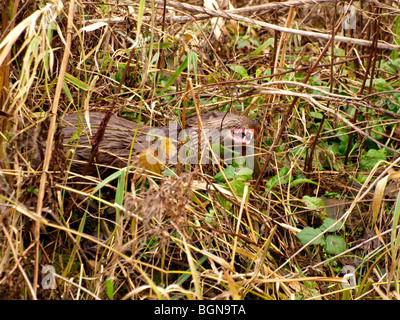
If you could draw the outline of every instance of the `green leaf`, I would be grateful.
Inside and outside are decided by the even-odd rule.
[[[228,211],[230,210],[232,206],[233,206],[231,202],[227,200],[223,197],[219,195],[217,195],[218,203],[220,203],[223,208]],[[225,185],[223,186],[227,189],[229,188]]]
[[[249,77],[247,71],[243,66],[237,65],[230,65],[229,68],[237,73],[243,78],[247,78]]]
[[[116,81],[119,82],[121,81],[122,77],[123,74],[126,68],[126,65],[121,65],[121,67],[119,67],[119,69],[115,76]]]
[[[82,89],[83,90],[89,90],[90,88],[90,86],[68,73],[65,73],[64,80],[69,83],[70,83],[78,88]]]
[[[36,195],[37,195],[39,191],[37,190],[39,189],[32,187],[34,186],[29,186],[27,189],[27,191]]]
[[[271,189],[279,185],[280,184],[285,184],[289,182],[289,178],[287,175],[287,174],[289,171],[289,169],[285,167],[283,167],[283,168],[279,170],[278,175],[274,176],[270,179],[269,179],[267,183],[266,182],[265,194],[268,194]]]
[[[253,51],[247,58],[254,56],[256,56],[262,54],[262,51],[269,46],[272,46],[274,42],[274,38],[268,38],[265,42]]]
[[[360,162],[360,169],[365,170],[371,170],[376,164],[377,163],[382,160],[386,160],[386,150],[384,149],[375,150],[377,149],[371,149],[365,154],[364,152]]]
[[[214,209],[210,209],[208,214],[205,215],[205,221],[208,223],[212,223],[213,219],[215,218],[216,212]]]
[[[235,174],[244,176],[253,174],[253,170],[250,169],[250,168],[244,167],[246,168],[242,168]]]
[[[243,181],[237,180],[232,180],[234,181],[230,182],[232,188],[237,196],[242,197],[243,195],[245,184]]]
[[[299,184],[306,183],[315,184],[313,185],[318,185],[318,183],[317,183],[312,180],[305,178],[300,178],[295,180],[290,183],[290,188],[291,188]]]
[[[392,224],[391,241],[392,254],[394,257],[397,253],[396,252],[398,249],[400,242],[400,233],[398,230],[396,233],[397,228],[399,224],[400,214],[400,193],[399,193],[396,201],[394,210],[392,213],[393,215]]]
[[[167,168],[162,171],[162,175],[165,176],[177,177],[177,176],[176,172],[170,169],[171,168]]]
[[[322,231],[324,231],[334,224],[337,220],[329,218],[325,218],[323,224],[318,228]],[[343,224],[344,223],[340,222],[339,223],[328,231],[329,232],[334,232],[339,230],[342,228]]]
[[[175,283],[180,286],[184,284],[192,275],[193,269],[192,271],[189,267],[186,272],[179,277]],[[198,261],[198,263],[195,262],[195,268],[197,269],[200,264],[200,266],[209,258],[206,256],[202,256]]]
[[[62,85],[63,89],[63,90],[67,97],[70,103],[73,103],[74,101],[71,93],[69,89],[68,85],[65,80]]]
[[[235,175],[235,167],[234,167],[230,165],[225,169],[224,168],[224,172],[227,179],[233,179]]]
[[[253,172],[254,171],[249,168],[245,167],[244,168],[240,168],[236,173],[236,177],[235,179],[246,181],[252,178]]]
[[[116,192],[115,199],[115,203],[121,206],[122,208],[123,204],[125,187],[125,175],[126,171],[125,170],[121,170],[121,174],[118,178],[117,190]],[[118,224],[120,221],[120,211],[117,207],[116,210],[116,218]]]
[[[145,0],[140,0],[139,8],[138,13],[137,23],[136,38],[136,44],[138,43],[139,35],[141,35],[141,27],[143,19],[145,4]]]
[[[314,210],[319,212],[319,216],[321,219],[325,219],[327,215],[327,210],[325,209],[321,210],[320,208],[325,207],[325,205],[324,201],[320,198],[317,197],[303,196],[303,198],[302,198],[305,203],[305,204],[309,209]]]
[[[218,172],[214,177],[214,179],[218,181],[219,182],[224,182],[224,178],[221,172]]]
[[[308,207],[306,208],[318,210],[320,208],[325,206],[325,205],[324,201],[320,198],[317,197],[303,196],[303,198],[302,198],[305,203],[305,205]]]
[[[321,234],[321,230],[317,228],[317,229],[310,227],[305,227],[303,230],[298,233],[297,232],[297,236],[303,245],[307,243],[317,236]],[[313,241],[311,244],[316,245],[324,245],[325,243],[323,236]]]
[[[111,278],[107,278],[106,281],[106,291],[107,295],[110,300],[113,300],[114,290],[114,289],[113,285],[112,280]]]
[[[172,85],[182,72],[186,69],[188,65],[189,58],[187,55],[185,59],[182,63],[176,70],[164,87],[161,91],[161,95],[162,94]]]
[[[346,249],[346,243],[343,237],[335,235],[330,235],[326,237],[326,251],[330,254],[332,254],[336,255],[341,253],[345,251]]]
[[[112,181],[118,178],[123,174],[124,174],[126,169],[124,168],[122,168],[117,171],[113,173],[106,178],[93,189],[92,194],[94,194],[103,187]]]
[[[380,127],[375,127],[375,130],[370,133],[373,138],[377,140],[378,140],[382,139],[382,135],[376,132],[385,133],[385,130],[383,126],[378,126]]]
[[[198,55],[194,51],[190,51],[188,54],[188,72],[191,71],[192,68],[195,76],[196,81],[197,79],[197,65]]]
[[[236,41],[237,43],[237,49],[241,49],[248,46],[249,45],[249,41],[247,40],[244,41],[242,40],[237,39]]]
[[[233,179],[235,175],[235,167],[234,167],[230,165],[222,171],[224,172],[224,173],[227,179]],[[224,178],[221,172],[218,172],[214,177],[217,181],[221,182],[225,182]]]

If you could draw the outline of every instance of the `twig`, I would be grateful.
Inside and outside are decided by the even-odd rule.
[[[371,49],[370,55],[367,63],[366,70],[362,84],[359,92],[360,96],[363,92],[366,84],[366,80],[369,79],[371,84],[373,83],[373,77],[374,75],[372,70],[371,72],[371,64],[373,60],[375,61],[374,57],[376,57],[377,49],[376,51],[376,46],[378,42],[379,28],[379,20],[375,19],[374,27],[375,31],[373,38],[373,41],[374,45]],[[351,146],[353,139],[353,132],[349,133],[349,138],[346,150],[344,161],[344,165],[346,166],[348,162]],[[359,113],[359,109],[356,109],[352,121],[353,125],[357,122],[357,118]]]
[[[135,48],[132,48],[131,52],[129,57],[125,68],[113,99],[112,104],[105,115],[96,133],[91,140],[92,149],[91,150],[90,156],[86,165],[84,171],[83,175],[85,175],[93,164],[94,163],[94,159],[97,155],[99,146],[102,140],[108,123],[113,113],[112,113],[115,107],[120,91],[125,79],[131,61],[135,52]]]
[[[195,20],[199,20],[213,17],[217,17],[250,23],[262,27],[274,30],[307,37],[330,41],[332,35],[328,34],[282,27],[277,25],[272,24],[242,16],[237,14],[238,12],[245,13],[257,10],[268,10],[275,9],[283,7],[288,7],[298,5],[301,3],[305,4],[329,2],[333,0],[321,0],[305,1],[297,0],[295,1],[289,1],[281,3],[273,3],[260,6],[221,11],[192,5],[186,3],[182,3],[174,1],[167,1],[168,6],[181,10],[202,13],[191,17],[178,16],[172,17],[166,17],[167,20],[177,23],[186,23]],[[373,45],[372,41],[341,36],[335,36],[335,41],[354,44],[354,45],[365,46],[369,47]],[[125,18],[114,18],[110,19],[94,19],[85,21],[85,24],[98,22],[117,23],[125,21]],[[382,42],[378,42],[378,49],[400,51],[400,45],[393,45]],[[148,22],[153,17],[143,17],[143,22]],[[155,3],[162,5],[164,4],[164,0],[155,0]],[[156,19],[158,21],[163,21],[164,16],[159,15]],[[375,3],[373,0],[368,1]],[[390,8],[394,10],[396,8]],[[264,7],[264,9],[259,8]]]
[[[173,1],[167,1],[167,5],[178,9],[207,14],[211,17],[217,17],[250,23],[262,27],[287,33],[294,34],[306,37],[310,37],[319,39],[328,40],[328,41],[332,38],[332,34],[326,34],[315,32],[300,30],[278,26],[276,25],[253,19],[236,14],[228,13],[228,11],[214,10],[208,8],[191,5],[184,3]],[[372,46],[373,42],[371,41],[346,37],[342,36],[335,36],[335,41],[343,42],[363,46]],[[379,41],[377,47],[380,49],[396,50],[400,50],[400,46],[392,45],[380,42]],[[165,0],[153,0],[158,4],[163,4]],[[152,0],[147,0],[148,2]]]
[[[363,192],[363,187],[369,183],[369,178],[360,189],[350,206],[342,216],[332,225],[327,229],[303,246],[293,254],[281,265],[268,276],[270,277],[282,269],[301,252],[310,244],[316,239],[326,233],[329,229],[333,227],[339,223],[343,223],[346,221],[356,205],[368,194],[383,177],[385,177],[400,160],[400,157],[398,157],[386,168],[382,171],[376,179],[371,182],[367,188]],[[347,254],[357,248],[363,245],[363,242],[331,258],[324,261],[313,266],[314,268],[331,260],[343,255]],[[380,234],[382,235],[388,232],[393,232],[393,229],[390,229]],[[370,238],[367,242],[378,238],[378,235]],[[372,177],[371,173],[368,177]],[[400,226],[397,226],[398,229]]]
[[[69,60],[72,37],[73,26],[74,8],[75,0],[71,0],[69,3],[69,8],[66,43],[62,62],[56,88],[50,116],[50,122],[46,144],[47,146],[46,152],[43,164],[43,171],[41,177],[38,196],[36,212],[39,217],[41,214],[42,210],[48,171],[51,157],[54,134],[56,125],[57,111],[64,80],[64,78]],[[40,228],[41,223],[39,219],[35,224],[34,234],[36,245],[36,255],[34,272],[33,283],[34,292],[36,294],[38,282],[39,264]]]
[[[304,173],[309,174],[312,170],[312,161],[314,156],[315,148],[319,141],[319,137],[325,121],[326,117],[326,113],[323,113],[323,115],[318,128],[315,136],[313,137],[311,146],[306,154],[306,157],[304,163]],[[331,41],[331,58],[330,73],[331,77],[330,82],[330,88],[329,92],[332,94],[335,81],[334,76],[333,63],[335,59],[334,48],[334,41]],[[332,37],[335,38],[335,17],[337,13],[337,0],[335,3],[333,15],[331,19],[332,31]],[[329,109],[330,102],[329,100],[327,106]]]
[[[375,139],[371,136],[366,133],[359,128],[349,120],[348,120],[343,116],[331,108],[324,106],[317,101],[312,95],[301,93],[283,90],[275,89],[277,90],[269,90],[264,92],[264,94],[275,94],[293,96],[295,97],[295,99],[301,98],[308,101],[324,112],[330,113],[335,116],[341,121],[350,127],[356,132],[369,140],[383,148],[387,149],[387,150],[396,154],[400,155],[400,151],[394,149],[389,147]],[[266,160],[270,160],[267,156]],[[270,153],[268,156],[270,157]],[[263,93],[263,91],[260,92]]]
[[[256,181],[254,188],[256,190],[261,182],[269,164],[269,162],[272,156],[273,151],[277,145],[282,135],[294,107],[299,97],[296,96],[289,107],[282,120],[282,122],[278,132],[275,137],[273,142],[270,148],[270,152],[267,155],[265,162],[258,178]],[[334,38],[332,37],[325,46],[316,61],[313,65],[308,71],[307,75],[303,78],[303,83],[306,83],[310,77],[313,71],[315,70],[322,58],[325,54],[330,46]],[[336,34],[339,30],[341,26],[340,22],[337,27],[334,29],[333,34]]]

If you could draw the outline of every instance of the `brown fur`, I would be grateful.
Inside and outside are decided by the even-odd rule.
[[[146,134],[152,128],[141,125],[138,126],[135,122],[116,116],[112,116],[109,121],[103,138],[99,146],[99,151],[96,163],[99,167],[100,171],[105,167],[122,167],[128,164],[129,155],[131,154],[131,164],[137,164],[137,155],[148,147],[150,143]],[[82,114],[75,113],[64,116],[61,123],[64,148],[67,158],[67,166],[72,158],[70,170],[79,174],[83,174],[91,152],[91,140],[105,115],[97,112],[90,112],[91,133]],[[248,118],[230,113],[214,112],[210,112],[201,117],[202,122],[204,129],[214,129],[221,130],[226,129],[241,128],[254,129],[256,136],[260,131],[260,126],[256,121]],[[32,154],[32,167],[39,167],[42,160],[43,152],[37,152],[45,146],[43,138],[41,141],[34,143],[29,143],[35,151]],[[198,121],[197,116],[186,120],[186,129],[198,129]],[[94,165],[86,174],[95,175],[97,171]],[[163,131],[165,136],[168,136],[169,127],[158,128]],[[131,153],[132,142],[136,131],[137,132]]]

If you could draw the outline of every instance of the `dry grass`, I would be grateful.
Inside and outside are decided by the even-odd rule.
[[[396,299],[400,298],[398,166],[400,89],[398,52],[400,35],[398,9],[392,1],[368,1],[356,5],[357,28],[342,34],[343,3],[331,1],[288,1],[280,6],[248,7],[239,1],[225,12],[168,2],[163,20],[163,2],[109,1],[104,4],[94,1],[76,2],[74,6],[40,6],[34,1],[28,1],[13,10],[0,39],[1,98],[0,131],[0,298],[16,299]],[[202,111],[218,110],[240,112],[261,121],[264,136],[258,147],[258,154],[267,174],[259,181],[244,182],[232,179],[223,183],[213,179],[219,168],[200,167],[173,177],[146,172],[130,167],[122,169],[107,179],[87,176],[81,185],[67,183],[75,174],[67,169],[57,129],[58,118],[72,111],[107,110],[153,126],[162,126],[194,113],[198,104]],[[297,234],[307,226],[317,228],[324,222],[324,213],[345,226],[334,233],[346,241],[346,249],[336,254],[328,252],[324,246],[300,242]],[[40,169],[32,167],[26,141],[47,140]],[[350,288],[343,286],[343,266],[354,266],[355,286]],[[42,272],[47,264],[55,267],[56,289],[45,289],[47,274]],[[313,208],[303,196],[324,198],[322,207]],[[339,41],[329,42],[334,33]],[[331,233],[326,229],[319,238]]]

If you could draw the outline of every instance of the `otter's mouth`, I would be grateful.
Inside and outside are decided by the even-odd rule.
[[[251,143],[254,137],[254,129],[247,129],[237,128],[235,129],[231,129],[232,139],[233,141],[239,143],[237,144],[247,145]]]

